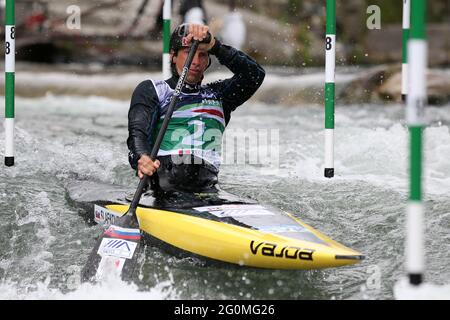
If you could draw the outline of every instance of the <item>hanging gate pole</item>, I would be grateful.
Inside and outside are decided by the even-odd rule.
[[[403,20],[402,18],[403,23],[402,44],[402,85],[401,89],[402,101],[406,101],[406,97],[408,93],[408,50],[407,46],[409,37],[410,29],[410,0],[403,0]]]
[[[326,40],[325,47],[326,51],[325,80],[325,163],[324,176],[328,178],[334,177],[334,124],[335,95],[335,77],[336,37],[336,0],[327,0],[326,5]]]
[[[426,84],[427,54],[426,29],[426,0],[412,0],[411,13],[411,31],[408,43],[409,71],[408,69],[410,88],[407,98],[407,110],[406,119],[408,124],[410,135],[410,183],[409,202],[407,208],[406,262],[406,267],[410,283],[413,285],[419,285],[423,280],[423,275],[425,267],[424,248],[424,208],[422,200],[422,137],[425,124],[424,115],[424,109],[427,103]]]
[[[14,0],[6,0],[5,17],[5,166],[14,166],[14,124],[15,112],[14,108],[15,94],[15,15],[15,5]]]
[[[167,79],[171,77],[170,62],[170,54],[169,50],[170,46],[170,39],[171,33],[170,35],[171,21],[171,0],[164,0],[163,13],[163,59],[162,57],[163,64],[162,68],[163,72],[163,79]]]

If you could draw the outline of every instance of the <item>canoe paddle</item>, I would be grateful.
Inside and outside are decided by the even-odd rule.
[[[82,271],[82,281],[88,281],[102,278],[112,273],[120,275],[123,280],[127,281],[131,280],[137,261],[139,255],[141,234],[136,210],[149,177],[146,174],[140,181],[129,208],[127,212],[121,217],[116,219],[100,237],[90,255],[87,262]],[[170,120],[184,84],[192,62],[200,42],[199,40],[193,40],[188,56],[176,86],[163,122],[150,155],[151,161],[155,161]],[[211,35],[208,33],[207,37],[201,43],[208,43],[211,41]],[[187,36],[187,26],[184,29],[184,36]]]

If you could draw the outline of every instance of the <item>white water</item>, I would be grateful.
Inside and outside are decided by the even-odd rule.
[[[283,298],[370,299],[393,298],[394,284],[404,275],[403,264],[404,215],[408,189],[408,133],[404,121],[403,106],[338,106],[336,110],[335,158],[336,178],[323,179],[323,109],[316,106],[293,108],[255,103],[249,103],[233,114],[229,129],[278,129],[280,137],[280,168],[276,175],[257,165],[224,165],[221,172],[221,181],[224,189],[271,203],[296,213],[306,222],[338,241],[365,254],[368,258],[357,266],[304,273],[285,273],[277,271],[260,271],[203,269],[194,262],[174,259],[153,248],[149,248],[148,262],[141,271],[141,283],[137,286],[114,280],[99,285],[79,284],[76,277],[92,246],[92,236],[98,229],[86,225],[78,215],[78,209],[68,205],[65,197],[64,182],[68,179],[90,180],[134,186],[137,181],[128,165],[126,143],[128,102],[98,97],[50,96],[32,99],[16,98],[16,166],[10,168],[0,167],[0,209],[2,213],[0,232],[6,245],[0,250],[0,299],[129,299],[228,298]],[[425,131],[424,198],[426,202],[427,232],[427,266],[426,281],[443,285],[449,278],[450,249],[448,231],[450,224],[450,106],[426,109],[430,125]],[[0,123],[0,154],[4,152],[4,127]],[[227,281],[223,281],[223,272],[230,274]],[[273,284],[266,283],[268,278],[273,279]],[[241,145],[238,152],[245,152]]]
[[[0,299],[3,300],[93,300],[152,300],[177,299],[177,295],[171,291],[171,282],[166,282],[160,283],[156,286],[146,291],[141,292],[136,285],[126,283],[118,279],[111,279],[98,284],[85,283],[80,285],[74,290],[64,294],[60,289],[50,288],[48,282],[39,282],[31,286],[24,289],[18,289],[18,284],[9,282],[0,284]]]

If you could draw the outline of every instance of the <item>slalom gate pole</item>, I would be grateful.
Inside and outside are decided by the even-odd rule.
[[[401,89],[402,101],[406,101],[406,97],[408,93],[408,50],[407,46],[409,37],[410,29],[410,7],[411,9],[410,0],[403,0],[403,17],[402,21],[403,26],[402,41],[402,85]]]
[[[164,0],[163,13],[163,56],[162,58],[163,64],[162,68],[163,72],[163,79],[167,79],[171,77],[170,62],[170,55],[169,51],[170,45],[170,39],[171,33],[170,35],[171,23],[171,0]]]
[[[422,137],[425,125],[424,114],[425,107],[427,103],[426,84],[426,75],[428,52],[426,38],[426,0],[411,0],[411,27],[410,38],[408,42],[408,46],[409,68],[408,72],[410,85],[407,100],[406,120],[409,128],[410,138],[410,180],[409,201],[407,207],[406,228],[407,226],[406,245],[406,267],[410,284],[414,285],[418,285],[422,283],[425,266],[424,247],[424,206],[422,200]]]
[[[325,66],[325,163],[324,176],[328,178],[334,177],[334,132],[335,92],[335,77],[336,37],[336,0],[326,0],[326,40],[325,47],[326,51]]]
[[[5,161],[5,166],[14,166],[14,124],[15,112],[14,108],[15,96],[15,20],[15,4],[14,0],[6,0],[5,15]]]

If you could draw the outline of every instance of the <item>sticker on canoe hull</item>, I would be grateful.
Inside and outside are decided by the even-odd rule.
[[[115,223],[116,218],[121,216],[121,214],[107,209],[103,207],[96,205],[94,205],[94,221],[99,224],[110,225]]]
[[[120,258],[112,256],[103,256],[99,264],[95,278],[98,280],[102,280],[105,275],[110,276],[114,275],[116,276],[120,276],[126,260],[125,258]]]
[[[294,246],[282,246],[278,244],[274,243],[255,241],[252,240],[250,243],[250,250],[252,254],[256,256],[259,255],[267,256],[276,258],[289,259],[297,259],[309,261],[313,261],[313,255],[316,250],[306,248],[302,248]]]
[[[195,210],[202,212],[207,212],[221,218],[228,217],[233,217],[256,216],[263,216],[274,215],[274,213],[268,210],[260,205],[221,205],[217,206],[197,207],[196,206]]]
[[[123,239],[111,238],[103,238],[100,246],[98,250],[98,254],[103,257],[110,256],[118,258],[131,259],[137,246],[137,242],[128,241]]]
[[[267,226],[262,226],[258,227],[258,230],[262,232],[269,233],[287,233],[302,232],[306,229],[299,225],[269,225]]]

